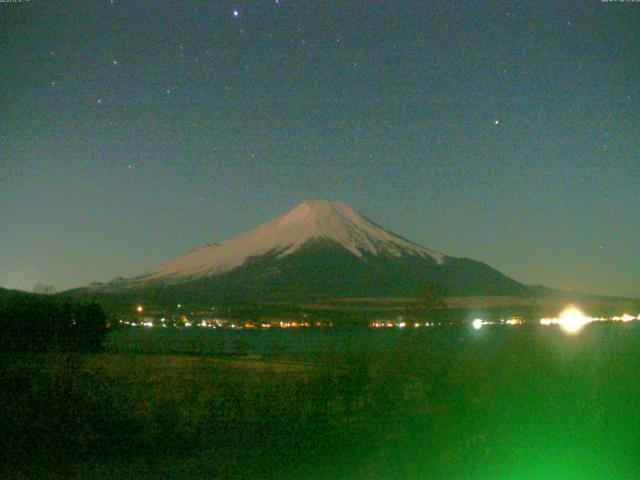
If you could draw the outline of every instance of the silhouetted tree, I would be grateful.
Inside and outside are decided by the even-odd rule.
[[[106,332],[106,317],[101,307],[96,304],[88,304],[64,303],[48,296],[29,294],[22,292],[12,292],[0,301],[0,351],[33,351],[40,352],[54,349],[66,351],[100,351]]]
[[[106,315],[100,306],[95,303],[90,304],[82,304],[73,306],[72,337],[75,339],[76,349],[83,351],[93,351],[100,350],[106,334]]]
[[[425,316],[433,316],[437,310],[442,309],[446,307],[444,293],[441,287],[433,283],[428,283],[422,287],[415,299],[411,302],[407,308],[407,316],[411,319],[417,319],[417,317]]]

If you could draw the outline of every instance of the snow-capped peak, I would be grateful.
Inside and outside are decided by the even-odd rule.
[[[442,263],[444,256],[407,240],[386,230],[358,213],[354,209],[339,201],[317,200],[307,200],[280,216],[252,230],[220,244],[203,245],[167,264],[153,270],[138,280],[171,279],[220,274],[231,270],[243,264],[248,258],[272,252],[280,257],[293,253],[308,241],[316,239],[328,240],[341,245],[360,258],[364,254],[397,256],[410,255],[433,258],[437,263]]]

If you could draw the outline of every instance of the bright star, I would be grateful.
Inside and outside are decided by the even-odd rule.
[[[238,17],[239,15],[239,14],[238,10],[233,9],[235,10],[233,10],[233,15],[234,17]]]
[[[500,121],[499,120],[495,120],[494,123],[495,125],[499,125]]]

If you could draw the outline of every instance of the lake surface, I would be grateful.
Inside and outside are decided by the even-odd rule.
[[[586,346],[623,335],[637,335],[640,331],[640,322],[616,323],[591,324],[575,335],[568,335],[556,326],[523,325],[517,326],[502,325],[486,326],[479,330],[472,329],[471,325],[410,328],[397,328],[375,329],[363,327],[304,328],[290,329],[226,329],[194,328],[186,329],[166,328],[125,328],[110,332],[105,344],[108,351],[116,353],[169,353],[203,355],[236,355],[254,354],[258,355],[301,354],[326,355],[374,351],[389,352],[400,349],[405,350],[444,349],[449,351],[500,344],[513,338],[523,337],[539,337],[539,342],[558,346],[562,351],[580,346]]]
[[[289,354],[327,354],[350,351],[359,352],[371,349],[380,350],[392,350],[409,338],[420,339],[430,334],[425,331],[405,331],[398,329],[390,329],[383,331],[357,327],[352,329],[348,328],[313,328],[253,330],[192,328],[179,330],[175,328],[133,328],[118,330],[110,333],[106,343],[108,351],[120,353],[170,353],[228,355],[240,353],[266,355]]]

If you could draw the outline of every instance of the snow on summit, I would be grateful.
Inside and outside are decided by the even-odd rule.
[[[274,252],[280,257],[293,253],[308,241],[318,239],[328,240],[339,244],[357,256],[362,257],[364,253],[395,256],[410,255],[433,258],[439,264],[443,262],[444,256],[414,243],[390,232],[364,217],[347,205],[339,201],[317,200],[307,200],[280,216],[252,230],[220,244],[211,244],[201,246],[167,264],[153,270],[137,279],[141,281],[160,279],[172,280],[187,277],[195,277],[225,273],[243,264],[248,258]]]

